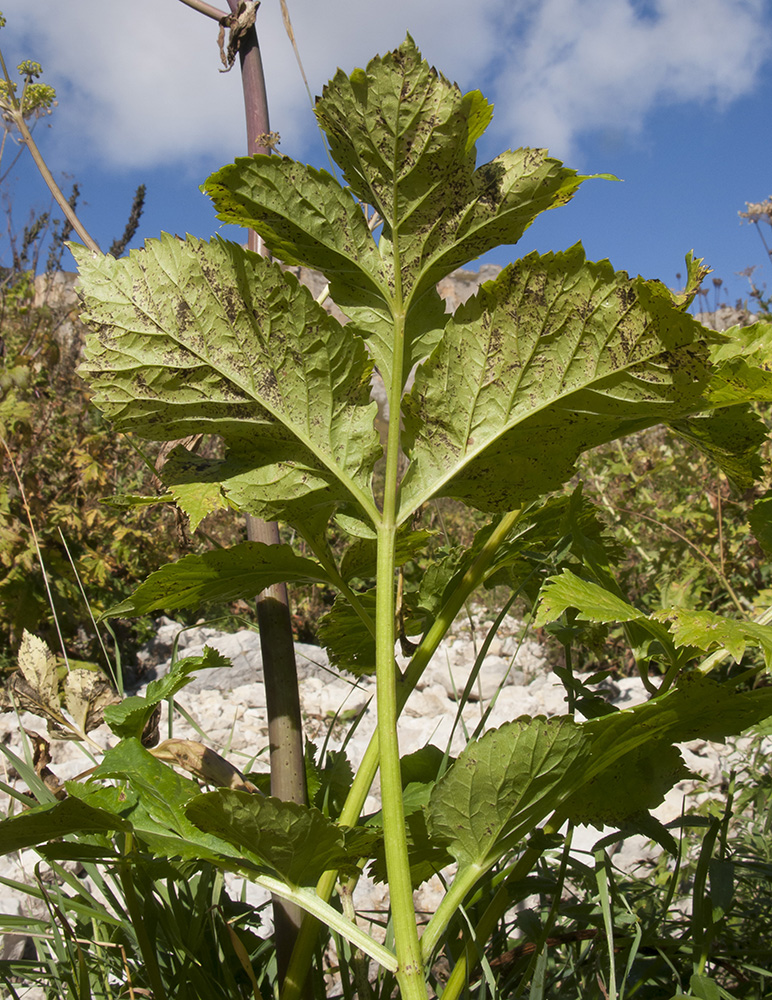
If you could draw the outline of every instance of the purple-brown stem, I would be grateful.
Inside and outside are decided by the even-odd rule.
[[[263,591],[257,598],[257,613],[260,635],[269,730],[271,785],[271,794],[283,800],[306,804],[307,797],[298,683],[287,591],[283,583]],[[253,25],[240,41],[239,51],[246,118],[248,153],[270,153],[269,147],[258,142],[269,133],[269,116],[262,62],[256,29]],[[279,981],[283,981],[302,916],[301,908],[274,897],[273,905]],[[247,514],[247,535],[250,540],[274,544],[280,542],[277,522],[267,522]],[[257,233],[249,229],[248,248],[265,256],[267,252]],[[228,0],[231,11],[236,14],[240,0]]]

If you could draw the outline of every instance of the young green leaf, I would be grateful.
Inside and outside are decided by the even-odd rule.
[[[190,675],[196,670],[218,668],[226,668],[231,666],[231,661],[211,647],[205,647],[203,655],[183,658],[174,662],[167,673],[161,678],[148,682],[145,697],[136,695],[125,698],[118,704],[109,706],[104,713],[105,720],[115,735],[122,739],[132,737],[140,739],[151,716],[159,703],[173,696],[193,679]]]
[[[485,510],[509,510],[554,489],[572,475],[576,457],[591,446],[699,409],[708,377],[706,332],[694,319],[677,309],[664,286],[614,272],[608,262],[589,263],[579,245],[562,254],[532,254],[505,269],[495,282],[485,284],[474,298],[459,308],[430,359],[419,367],[414,386],[405,402],[405,449],[411,461],[401,489],[400,522],[433,495],[450,495]]]
[[[476,144],[492,118],[493,108],[478,90],[464,94],[424,61],[410,35],[396,51],[370,61],[366,70],[357,70],[349,77],[340,70],[326,86],[314,110],[329,139],[331,150],[354,194],[377,211],[383,221],[383,238],[398,256],[405,299],[416,298],[457,267],[504,243],[515,243],[540,212],[568,201],[584,179],[537,149],[505,153],[492,162],[476,169]]]
[[[122,428],[154,440],[172,440],[193,433],[220,433],[231,450],[222,472],[226,495],[232,487],[239,495],[235,502],[255,513],[279,512],[283,500],[307,500],[320,490],[329,509],[341,500],[353,503],[378,520],[371,493],[372,467],[381,449],[373,423],[375,405],[368,399],[371,363],[360,340],[346,333],[296,280],[266,260],[225,241],[178,240],[168,235],[123,259],[98,258],[76,247],[86,310],[84,319],[99,330],[87,339],[86,360],[81,371],[95,389],[95,402]],[[175,485],[196,480],[196,468],[186,480],[177,476]],[[238,490],[228,484],[229,477],[239,479]]]
[[[675,608],[656,612],[651,617],[669,626],[676,645],[692,647],[708,652],[718,647],[726,649],[736,662],[740,662],[748,646],[758,647],[762,650],[767,669],[772,665],[772,626],[729,619],[707,610],[693,610],[685,608]]]
[[[93,779],[106,778],[119,778],[127,781],[131,790],[137,795],[137,804],[130,814],[133,829],[158,856],[174,857],[203,858],[214,861],[222,857],[232,857],[234,853],[229,843],[197,828],[185,815],[185,806],[201,791],[196,782],[181,776],[146,750],[137,739],[129,738],[107,751],[103,760],[93,773]]]
[[[197,455],[178,445],[168,455],[161,474],[164,482],[168,485],[170,494],[180,509],[188,515],[190,529],[193,533],[207,516],[217,510],[227,509],[229,505],[225,491],[219,477],[209,475],[213,469],[221,470],[221,463],[212,461]]]
[[[136,590],[132,596],[104,613],[102,617],[135,616],[157,610],[196,607],[205,602],[225,602],[254,597],[258,592],[278,582],[330,583],[327,574],[319,564],[298,555],[288,546],[246,542],[227,549],[211,550],[200,555],[191,554],[152,573]]]
[[[433,840],[446,845],[448,850],[461,864],[485,869],[516,844],[517,839],[557,806],[571,789],[589,754],[589,743],[584,737],[584,729],[569,716],[551,718],[521,718],[485,734],[482,738],[469,744],[453,765],[437,783],[431,795],[428,811],[428,829]]]
[[[627,637],[637,661],[645,667],[645,661],[652,656],[665,656],[671,665],[679,664],[684,658],[678,651],[666,627],[653,617],[649,617],[619,597],[619,588],[614,578],[603,566],[592,560],[590,564],[592,570],[603,581],[603,585],[579,577],[568,569],[564,569],[560,576],[549,579],[542,588],[534,624],[538,627],[557,620],[568,608],[574,608],[578,611],[577,619],[603,625],[619,623],[624,626]]]
[[[350,856],[346,849],[344,832],[316,809],[270,797],[261,797],[229,789],[218,789],[195,798],[186,805],[186,813],[189,820],[202,830],[225,840],[240,849],[245,849],[260,858],[292,886],[314,885],[323,872],[331,869],[352,868],[358,855]]]
[[[100,833],[131,829],[131,823],[114,813],[90,805],[77,799],[69,797],[57,802],[34,807],[19,815],[0,822],[0,853],[7,854],[48,842],[54,839],[76,833]]]

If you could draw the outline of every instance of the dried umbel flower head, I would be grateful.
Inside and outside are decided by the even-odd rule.
[[[747,211],[737,213],[740,217],[746,219],[750,222],[756,223],[763,220],[772,226],[772,195],[764,201],[759,203],[746,202]]]

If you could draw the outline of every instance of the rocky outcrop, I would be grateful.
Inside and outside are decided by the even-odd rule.
[[[710,313],[706,312],[696,314],[695,318],[706,327],[717,331],[722,332],[734,326],[744,327],[756,322],[758,316],[744,309],[734,308],[725,305],[720,307],[714,312]]]

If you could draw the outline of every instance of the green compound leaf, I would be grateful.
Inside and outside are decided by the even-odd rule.
[[[772,688],[760,688],[747,692],[732,691],[728,684],[715,681],[698,673],[692,672],[683,675],[676,686],[664,694],[640,705],[587,722],[583,726],[592,738],[592,759],[588,768],[588,778],[598,774],[616,760],[650,742],[654,745],[661,742],[680,743],[695,739],[721,741],[729,736],[738,734],[769,717],[772,712]]]
[[[418,369],[415,385],[405,402],[405,449],[412,461],[402,486],[400,521],[432,496],[453,496],[482,509],[508,510],[554,489],[572,476],[576,457],[592,446],[700,409],[708,375],[707,331],[676,307],[665,286],[615,273],[608,262],[589,263],[579,245],[562,254],[529,255],[504,271],[455,313],[433,355]]]
[[[749,692],[732,691],[728,686],[696,673],[680,677],[677,687],[643,704],[588,721],[581,727],[589,749],[589,756],[570,796],[563,804],[564,813],[579,822],[601,826],[607,823],[620,823],[660,803],[668,789],[688,774],[676,749],[670,745],[696,739],[723,741],[727,736],[739,734],[772,715],[772,689],[762,688]]]
[[[540,627],[556,620],[569,608],[576,608],[578,620],[602,624],[621,624],[625,626],[628,638],[637,660],[663,654],[674,664],[681,661],[672,639],[666,627],[653,617],[649,617],[606,588],[610,585],[617,586],[611,577],[604,574],[605,586],[582,579],[569,570],[565,568],[560,576],[550,578],[542,588],[539,605],[535,619]]]
[[[633,622],[656,639],[665,650],[673,647],[708,652],[722,647],[739,663],[749,645],[762,649],[767,667],[772,666],[772,626],[726,618],[712,612],[679,608],[661,610],[647,616],[597,584],[581,579],[566,568],[561,575],[548,580],[542,590],[540,604],[534,619],[534,627],[541,627],[556,620],[569,608],[576,608],[579,619],[603,624]]]
[[[143,615],[157,610],[196,607],[205,602],[228,602],[240,599],[250,599],[262,590],[276,583],[330,583],[328,576],[319,564],[298,555],[288,545],[271,545],[255,542],[245,542],[228,549],[211,550],[201,555],[191,554],[154,572],[137,588],[132,596],[104,613],[102,618]]]
[[[740,693],[699,674],[687,674],[668,692],[641,705],[578,724],[569,717],[520,719],[488,734],[468,746],[432,792],[428,812],[430,834],[434,842],[444,844],[460,864],[485,870],[549,812],[556,809],[579,822],[595,824],[619,823],[659,804],[668,790],[688,774],[677,750],[670,744],[697,739],[721,740],[738,734],[772,715],[772,688]]]
[[[263,797],[227,789],[219,789],[196,797],[186,807],[187,818],[202,830],[250,852],[260,859],[291,886],[314,885],[325,870],[346,868],[350,870],[359,856],[346,851],[344,831],[329,820],[317,809],[269,797]]]
[[[678,782],[691,776],[678,750],[667,742],[653,741],[636,748],[619,760],[608,765],[598,776],[583,782],[580,790],[563,805],[573,822],[599,827],[621,824],[633,817],[655,808],[664,801],[666,793]]]
[[[674,608],[653,613],[652,618],[669,626],[676,646],[694,647],[705,652],[724,647],[738,664],[743,657],[748,646],[760,648],[763,652],[766,668],[772,666],[772,626],[729,619],[709,611],[692,610],[684,608]]]
[[[578,609],[579,619],[603,624],[645,620],[645,614],[596,583],[582,579],[568,569],[564,569],[561,575],[550,579],[542,590],[542,594],[538,610],[534,620],[534,627],[539,628],[557,619],[569,608]]]
[[[358,595],[359,604],[373,623],[373,632],[368,629],[347,599],[341,593],[336,597],[332,607],[320,620],[318,630],[319,641],[328,652],[331,664],[359,675],[369,674],[375,671],[376,662],[374,629],[376,606],[376,590],[372,589]]]
[[[375,406],[368,397],[372,364],[360,339],[347,333],[294,278],[262,258],[226,241],[178,240],[166,234],[124,260],[96,256],[76,247],[86,312],[83,318],[96,329],[88,338],[82,373],[94,389],[96,402],[120,428],[154,440],[172,440],[196,433],[221,434],[231,450],[222,470],[225,494],[232,490],[240,507],[248,503],[253,480],[256,492],[252,508],[260,508],[261,493],[270,483],[269,498],[273,511],[283,502],[323,491],[327,506],[343,500],[374,513],[371,488],[372,467],[382,448],[373,425]],[[195,481],[202,471],[198,462],[187,477],[176,475],[174,486]],[[239,478],[239,484],[228,484],[228,476]]]
[[[568,201],[584,179],[538,149],[509,152],[476,169],[476,144],[491,120],[493,108],[478,90],[465,95],[423,60],[410,35],[397,50],[372,60],[365,70],[357,70],[349,77],[341,70],[325,87],[316,105],[316,115],[329,140],[331,150],[355,196],[377,210],[383,221],[382,243],[398,251],[404,296],[419,296],[457,267],[501,244],[516,242],[540,212]]]
[[[497,245],[516,242],[540,212],[567,202],[584,179],[538,149],[504,153],[493,162],[477,168],[475,144],[491,120],[492,107],[478,91],[464,95],[424,61],[409,35],[401,47],[347,76],[342,70],[328,83],[316,105],[317,119],[329,138],[331,150],[355,196],[374,208],[383,222],[378,249],[389,279],[386,309],[380,310],[376,303],[351,297],[339,303],[366,337],[388,391],[393,377],[401,378],[403,386],[409,370],[433,348],[447,319],[434,287],[443,276]],[[391,338],[394,313],[406,309],[405,355],[402,373],[392,373]]]
[[[428,831],[435,842],[443,843],[460,864],[486,868],[515,844],[519,838],[556,807],[572,784],[570,777],[578,773],[588,754],[589,744],[583,737],[583,729],[571,717],[518,719],[486,734],[478,741],[470,743],[432,791],[428,811]]]

